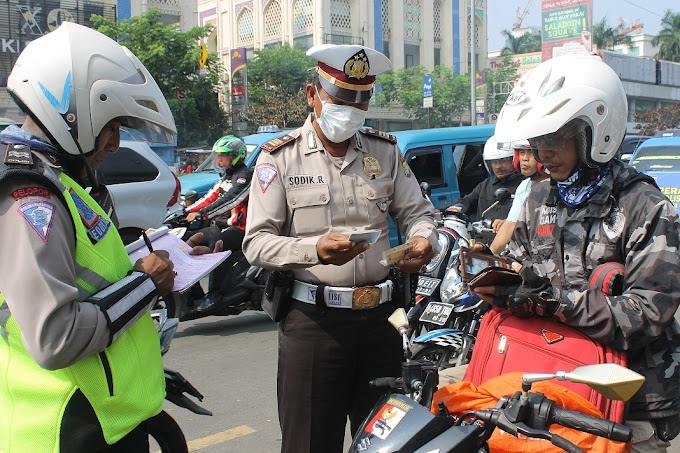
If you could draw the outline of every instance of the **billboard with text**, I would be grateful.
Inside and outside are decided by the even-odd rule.
[[[592,48],[592,0],[542,0],[542,60],[545,61],[556,56],[568,53],[577,53],[590,52]]]

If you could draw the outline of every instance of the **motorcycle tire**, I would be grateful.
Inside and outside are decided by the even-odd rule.
[[[188,448],[186,439],[181,429],[175,420],[165,411],[161,411],[158,415],[152,418],[148,422],[149,432],[149,436],[157,443],[160,448],[161,453],[188,453]]]
[[[154,309],[164,308],[167,310],[167,314],[169,318],[179,318],[180,314],[179,310],[181,305],[175,300],[175,296],[171,293],[164,296],[159,296],[154,306]]]
[[[459,352],[453,348],[434,344],[424,343],[426,344],[414,344],[412,348],[412,360],[426,359],[433,363],[440,370],[446,369],[456,365],[455,363],[456,357]]]

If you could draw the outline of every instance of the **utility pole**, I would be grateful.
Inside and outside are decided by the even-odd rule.
[[[476,29],[475,18],[475,7],[474,0],[470,0],[470,24],[469,28],[470,32],[470,43],[469,47],[470,51],[470,73],[471,107],[471,125],[476,125],[476,73],[475,52],[476,48],[475,41],[475,33]]]

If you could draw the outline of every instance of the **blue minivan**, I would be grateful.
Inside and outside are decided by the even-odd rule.
[[[680,208],[680,136],[669,136],[667,137],[651,138],[640,144],[634,153],[630,161],[630,165],[639,171],[653,177],[660,189],[674,205],[676,208]]]

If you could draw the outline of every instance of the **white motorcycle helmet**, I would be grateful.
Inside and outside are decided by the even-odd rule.
[[[514,151],[511,147],[505,146],[500,147],[495,135],[488,139],[484,146],[483,153],[483,159],[487,170],[490,175],[495,175],[491,167],[491,161],[514,157]]]
[[[613,159],[626,131],[627,101],[623,86],[615,72],[596,55],[592,54],[558,56],[542,63],[521,77],[510,94],[499,115],[495,130],[495,136],[501,144],[553,134],[569,123],[572,130],[584,132],[588,139],[583,141],[584,145],[579,147],[581,160],[591,166],[606,163]]]
[[[70,22],[64,22],[58,29],[31,42],[19,56],[7,82],[8,91],[20,107],[35,120],[56,147],[67,157],[94,151],[96,137],[110,120],[120,118],[123,125],[139,130],[150,141],[161,143],[172,143],[176,129],[172,114],[162,93],[155,81],[138,58],[127,49],[108,37],[92,29]]]

